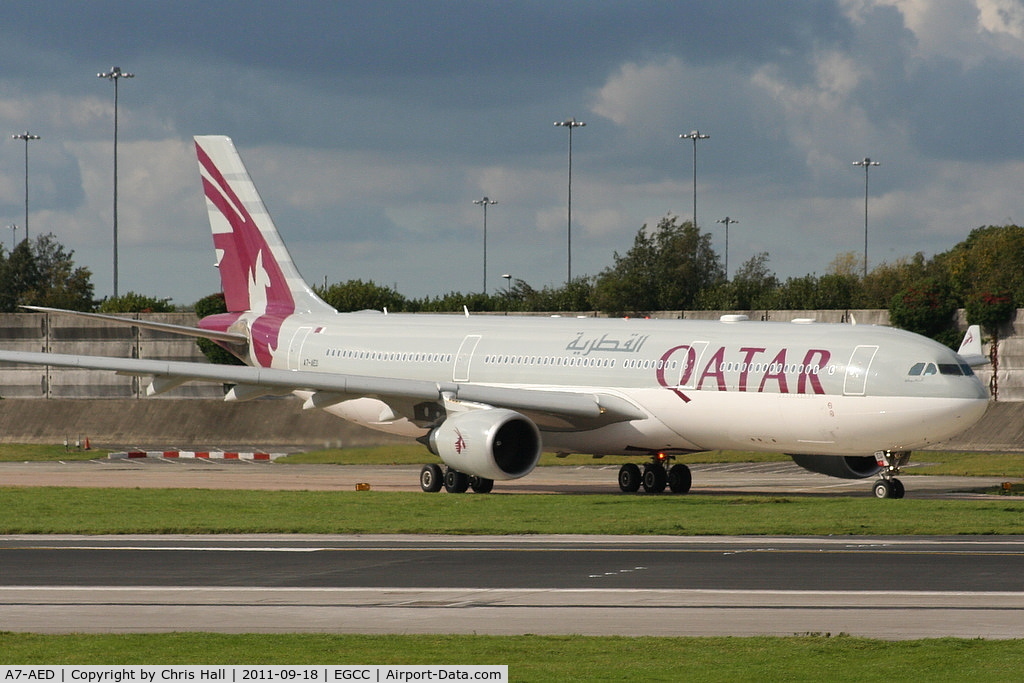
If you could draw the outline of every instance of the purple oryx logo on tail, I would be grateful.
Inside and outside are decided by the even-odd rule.
[[[201,169],[205,195],[210,203],[226,221],[226,225],[214,227],[213,236],[226,305],[230,312],[250,312],[257,316],[251,327],[253,352],[261,366],[270,366],[273,352],[279,347],[280,326],[284,318],[295,312],[295,303],[285,277],[258,225],[241,199],[210,156],[197,142],[196,151]]]

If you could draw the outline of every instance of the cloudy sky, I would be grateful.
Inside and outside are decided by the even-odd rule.
[[[24,237],[24,143],[8,136],[26,130],[43,138],[29,144],[30,233],[52,232],[91,271],[99,298],[112,293],[112,184],[113,84],[95,75],[116,65],[137,76],[120,84],[119,288],[188,303],[219,289],[190,136],[221,133],[233,137],[303,275],[311,282],[371,279],[411,297],[482,289],[482,210],[471,202],[486,195],[500,202],[488,211],[488,289],[501,289],[503,272],[537,287],[562,284],[566,275],[567,136],[553,121],[574,117],[588,124],[573,133],[573,275],[596,274],[629,248],[638,229],[668,214],[692,217],[693,143],[678,136],[696,129],[712,137],[697,144],[697,221],[724,255],[723,217],[730,216],[729,268],[763,251],[780,277],[824,272],[837,253],[864,250],[864,172],[851,162],[871,156],[869,255],[870,264],[948,250],[975,227],[1024,220],[1024,139],[1018,119],[1024,108],[1024,4],[1019,0],[829,0],[776,3],[730,0],[624,1],[274,2],[270,1],[70,2],[1,0],[0,18],[0,240],[9,246],[14,223]]]

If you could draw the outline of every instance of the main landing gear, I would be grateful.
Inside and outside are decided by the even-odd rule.
[[[888,498],[901,499],[905,494],[904,484],[896,477],[902,467],[909,462],[911,453],[907,451],[882,451],[875,454],[876,458],[883,469],[879,474],[880,478],[873,487],[874,496],[881,499]]]
[[[686,493],[690,490],[692,482],[692,476],[688,467],[684,464],[675,464],[665,469],[674,460],[673,456],[659,453],[652,456],[652,461],[644,466],[642,473],[638,465],[631,463],[624,464],[619,470],[618,481],[620,490],[627,493],[637,492],[641,487],[648,493],[662,493],[668,487],[672,493]]]
[[[470,489],[477,493],[491,493],[494,483],[492,479],[468,475],[450,468],[443,470],[436,464],[423,465],[420,474],[420,485],[422,491],[432,493],[438,492],[443,488],[450,493],[463,493]]]

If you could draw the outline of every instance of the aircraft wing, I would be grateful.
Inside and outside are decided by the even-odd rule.
[[[247,336],[240,334],[210,330],[195,327],[128,318],[112,315],[46,307],[25,305],[20,307],[25,309],[40,312],[53,313],[101,320],[122,325],[128,325],[153,330],[238,344],[247,344],[249,340]]]
[[[0,350],[0,362],[112,371],[122,374],[155,377],[147,393],[156,394],[190,381],[205,381],[234,384],[243,389],[238,395],[254,396],[303,390],[314,392],[310,405],[316,407],[365,396],[423,401],[440,401],[445,398],[561,417],[570,423],[608,423],[647,418],[647,414],[632,403],[615,395],[599,393],[516,388],[423,380],[377,377],[213,364]]]

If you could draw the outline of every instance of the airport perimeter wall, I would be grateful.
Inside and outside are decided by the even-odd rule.
[[[206,361],[193,338],[131,326],[115,325],[99,320],[49,313],[0,314],[0,347],[8,350],[198,362]],[[108,399],[138,398],[145,395],[145,382],[135,377],[119,375],[115,373],[40,366],[4,364],[0,367],[0,397],[7,399],[23,398],[42,399],[67,398]],[[223,396],[223,387],[213,384],[191,383],[162,394],[161,398],[217,398]],[[181,325],[195,326],[198,318],[192,313],[171,313],[167,314],[126,314],[122,316]]]
[[[162,400],[152,399],[101,399],[0,400],[0,443],[67,444],[71,447],[84,446],[87,439],[92,448],[159,450],[176,448],[186,450],[262,451],[287,452],[301,450],[403,443],[409,441],[349,423],[320,410],[302,410],[302,401],[291,397],[235,403],[206,399]]]
[[[104,372],[3,364],[0,373],[0,443],[71,443],[88,437],[92,444],[125,447],[235,448],[243,446],[301,448],[364,445],[401,441],[385,434],[357,427],[319,411],[304,411],[296,398],[265,399],[243,403],[224,403],[222,386],[198,383],[188,384],[154,398],[145,398],[145,380]],[[60,353],[206,362],[192,338],[133,327],[118,326],[58,313],[0,314],[0,348]],[[1024,450],[1024,313],[1020,311],[1002,333],[999,355],[998,402],[980,424],[948,447],[984,450]],[[860,311],[741,311],[754,320],[788,321],[802,318],[834,323],[888,324],[888,311],[868,310]],[[186,325],[196,325],[194,313],[136,314],[139,318]],[[723,313],[706,311],[667,311],[651,316],[659,318],[716,319]],[[977,372],[987,384],[993,372],[983,367]],[[960,328],[967,329],[961,312]],[[593,312],[577,314],[594,318]]]

